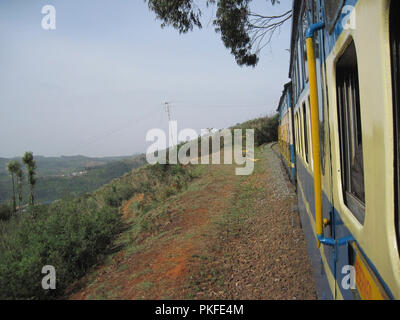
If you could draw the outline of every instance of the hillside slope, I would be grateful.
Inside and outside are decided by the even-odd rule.
[[[311,267],[309,263],[304,236],[291,207],[296,203],[295,194],[284,173],[278,157],[268,145],[256,149],[255,172],[249,176],[235,176],[234,165],[203,165],[193,168],[196,178],[189,183],[187,188],[154,206],[146,193],[137,195],[122,203],[120,208],[128,227],[115,242],[116,251],[109,255],[86,276],[69,288],[69,299],[316,299]]]
[[[107,157],[103,158],[89,158],[81,156],[71,157],[50,158],[40,157],[34,158],[37,162],[37,182],[35,186],[35,199],[39,202],[48,203],[66,197],[73,197],[96,190],[113,179],[119,177],[135,168],[139,167],[147,163],[144,155],[139,155],[134,157],[128,158]],[[4,166],[0,171],[0,203],[5,203],[11,199],[12,195],[12,187],[10,175],[5,172],[5,164],[11,159],[0,159]],[[28,200],[29,188],[26,182],[23,187],[23,203],[27,203]]]

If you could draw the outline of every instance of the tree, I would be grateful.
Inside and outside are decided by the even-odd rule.
[[[279,15],[263,15],[252,12],[250,8],[250,4],[253,0],[206,0],[207,7],[216,4],[217,9],[213,23],[215,27],[215,31],[221,34],[221,38],[226,48],[230,49],[232,54],[235,58],[238,65],[254,66],[258,63],[260,51],[271,41],[273,35],[283,24],[291,19],[292,15],[292,11],[290,10]],[[202,25],[200,20],[202,12],[194,0],[147,0],[149,9],[155,13],[157,18],[162,21],[161,27],[172,26],[181,33],[186,33],[196,27],[200,29]],[[266,2],[270,1],[272,5],[279,4],[280,0],[266,0]]]
[[[17,179],[17,183],[18,201],[19,210],[21,210],[22,203],[23,197],[23,182],[24,178],[23,171],[19,162],[18,163],[18,169],[16,173]]]
[[[36,183],[35,173],[36,167],[36,163],[33,157],[33,153],[31,152],[25,152],[25,153],[22,159],[23,163],[26,165],[28,182],[30,186],[30,193],[29,204],[34,207],[34,187]]]
[[[15,179],[14,177],[16,176],[18,169],[19,167],[20,169],[19,163],[16,161],[10,161],[7,165],[7,170],[10,174],[12,179],[12,190],[13,188],[12,197],[12,213],[15,213],[16,211],[16,203],[15,184]]]

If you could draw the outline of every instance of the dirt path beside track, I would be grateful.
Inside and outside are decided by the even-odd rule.
[[[160,228],[150,235],[139,245],[127,246],[112,256],[101,266],[81,280],[81,289],[69,297],[73,299],[316,299],[315,288],[303,234],[292,209],[296,202],[296,195],[285,174],[278,157],[268,145],[257,150],[256,155],[255,172],[249,176],[235,176],[234,165],[215,165],[203,166],[201,176],[192,182],[187,190],[181,194],[174,196],[164,205],[167,215]],[[124,204],[123,211],[124,217],[135,217],[132,207],[133,200]]]

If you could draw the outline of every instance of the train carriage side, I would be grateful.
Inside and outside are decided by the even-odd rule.
[[[282,161],[292,183],[295,183],[295,161],[294,142],[293,127],[294,129],[293,118],[293,112],[291,96],[291,81],[285,85],[279,104],[277,111],[279,116],[278,139],[279,145]]]
[[[400,299],[399,218],[400,155],[399,68],[399,27],[395,16],[399,13],[400,1],[390,0],[346,0],[340,1],[305,0],[293,2],[290,74],[292,85],[293,112],[297,186],[300,212],[320,298],[351,299]],[[314,134],[311,128],[317,129],[319,134]]]

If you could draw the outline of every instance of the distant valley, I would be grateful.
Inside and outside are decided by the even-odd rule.
[[[35,160],[37,165],[37,182],[35,188],[35,194],[37,202],[48,203],[66,197],[75,196],[95,190],[115,178],[119,177],[135,168],[142,166],[146,161],[144,154],[138,155],[114,157],[102,157],[70,156],[53,157],[35,156]],[[16,160],[21,162],[21,158],[0,158],[0,203],[6,203],[11,199],[12,193],[12,189],[11,178],[6,169],[6,164],[12,160]],[[26,185],[23,191],[25,204],[27,200],[28,188]]]

